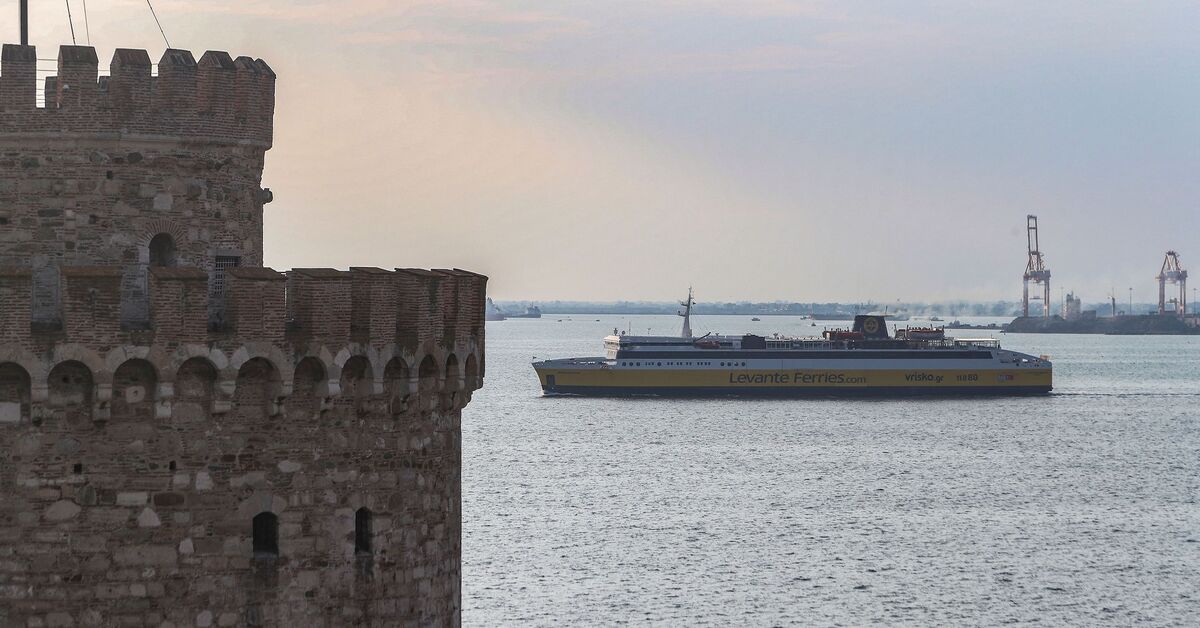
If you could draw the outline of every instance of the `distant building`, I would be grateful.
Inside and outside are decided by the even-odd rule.
[[[1068,293],[1065,298],[1062,308],[1062,317],[1066,320],[1078,320],[1081,316],[1081,299],[1077,298],[1073,293]]]

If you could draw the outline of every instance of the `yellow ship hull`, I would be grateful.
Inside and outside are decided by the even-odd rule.
[[[707,369],[623,368],[591,364],[580,368],[535,365],[543,391],[547,394],[564,394],[609,396],[632,395],[682,395],[812,396],[979,395],[1046,394],[1052,390],[1052,368],[1032,367],[957,369],[840,369]]]

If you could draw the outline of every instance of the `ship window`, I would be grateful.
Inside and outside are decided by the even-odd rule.
[[[658,362],[657,365],[658,366],[663,366],[662,362]]]

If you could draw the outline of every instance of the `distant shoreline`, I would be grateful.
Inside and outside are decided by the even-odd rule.
[[[855,314],[884,311],[886,305],[874,303],[729,302],[723,303],[699,302],[692,308],[695,315],[794,316],[807,316],[815,314],[821,316],[841,315],[849,319]],[[598,302],[576,301],[530,301],[498,300],[494,303],[502,310],[508,312],[522,312],[527,307],[537,305],[544,315],[602,314],[617,315],[673,315],[681,308],[675,302]],[[1011,319],[1020,316],[1020,303],[1016,301],[970,302],[963,301],[934,303],[916,302],[886,304],[887,313],[917,317],[939,316],[948,320],[954,317],[1001,317]],[[1150,312],[1154,305],[1136,303],[1133,307],[1134,312]],[[1089,304],[1084,308],[1103,311],[1109,304]]]

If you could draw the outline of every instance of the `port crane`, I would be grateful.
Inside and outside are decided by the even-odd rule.
[[[1027,265],[1023,277],[1024,282],[1023,303],[1023,316],[1029,317],[1030,300],[1042,300],[1043,316],[1050,317],[1051,313],[1050,296],[1050,271],[1045,267],[1043,254],[1041,253],[1038,237],[1038,226],[1037,215],[1027,215]],[[1030,282],[1043,285],[1043,294],[1030,296],[1029,291]]]
[[[1171,313],[1183,318],[1186,314],[1186,287],[1187,271],[1183,269],[1180,263],[1178,252],[1169,249],[1166,254],[1159,273],[1156,277],[1159,287],[1158,314],[1163,315],[1168,314],[1167,305],[1171,305]],[[1166,295],[1166,286],[1169,282],[1178,286],[1178,296],[1167,300]]]

